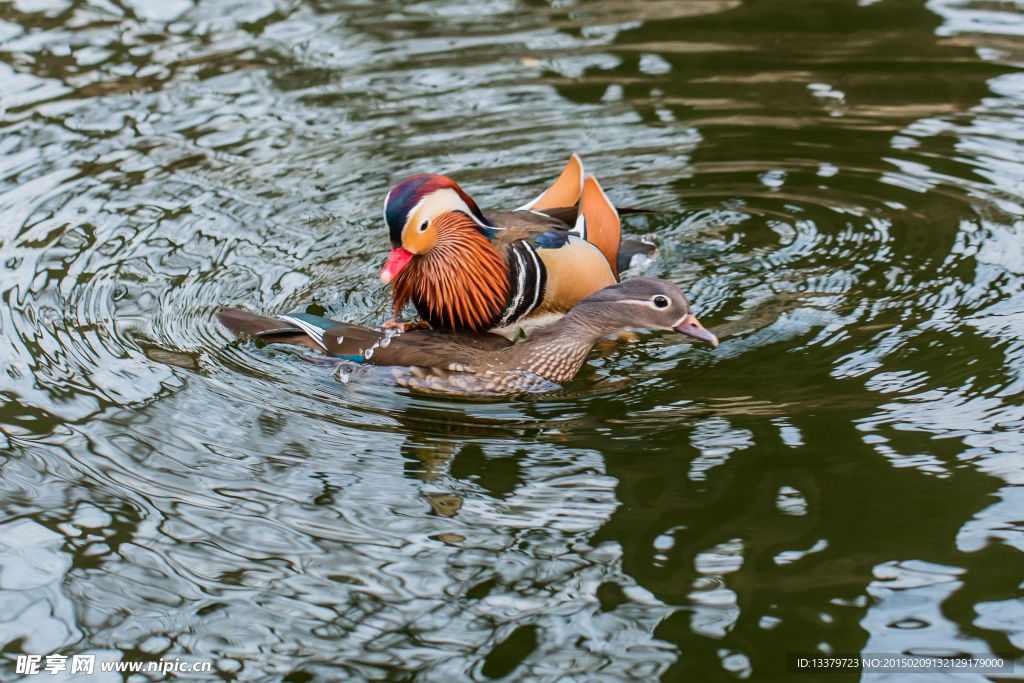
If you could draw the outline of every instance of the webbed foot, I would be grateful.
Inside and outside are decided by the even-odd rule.
[[[429,323],[422,321],[408,322],[399,322],[389,321],[382,324],[381,326],[383,330],[393,329],[403,333],[415,329],[424,329],[431,330],[433,329]]]

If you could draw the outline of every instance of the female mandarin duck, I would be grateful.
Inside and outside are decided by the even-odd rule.
[[[271,318],[227,307],[216,315],[222,324],[236,332],[245,333],[266,341],[301,345],[338,357],[373,365],[414,367],[395,370],[393,375],[399,385],[434,393],[485,396],[498,396],[551,390],[576,375],[593,344],[603,336],[634,327],[673,330],[717,346],[718,338],[702,327],[691,311],[687,298],[677,286],[661,279],[638,277],[607,287],[583,299],[564,317],[517,344],[495,334],[417,329],[390,337],[387,332],[299,313]]]
[[[392,285],[395,316],[411,301],[423,320],[436,328],[495,332],[511,338],[557,319],[590,294],[617,282],[620,268],[625,270],[636,248],[620,254],[621,229],[618,212],[592,176],[584,177],[582,163],[575,153],[555,183],[540,197],[514,211],[482,212],[474,201],[450,178],[422,173],[406,179],[390,191],[385,200],[384,215],[393,249],[381,273],[381,282]]]

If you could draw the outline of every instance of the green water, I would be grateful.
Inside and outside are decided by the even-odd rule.
[[[1017,2],[744,0],[361,2],[262,0],[19,0],[0,3],[0,681],[15,680],[18,654],[97,654],[101,659],[214,661],[214,673],[182,679],[258,681],[475,681],[984,680],[980,675],[786,674],[786,653],[1024,653],[1024,5]],[[643,273],[679,283],[721,346],[691,345],[673,333],[641,332],[636,344],[600,346],[565,392],[531,401],[455,401],[419,396],[356,373],[343,385],[315,355],[233,339],[212,317],[225,304],[273,314],[317,305],[332,317],[367,324],[387,319],[390,296],[376,278],[389,250],[380,210],[387,190],[412,172],[450,174],[486,209],[515,207],[541,193],[575,150],[618,205],[655,207],[665,215],[628,217],[625,233],[656,236],[660,255]]]

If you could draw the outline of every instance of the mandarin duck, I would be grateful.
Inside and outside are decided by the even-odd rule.
[[[556,320],[589,295],[618,281],[620,270],[629,269],[632,257],[653,252],[653,244],[630,239],[620,248],[621,228],[619,214],[593,176],[584,176],[581,160],[575,153],[555,183],[539,197],[513,211],[484,212],[455,182],[444,176],[428,174],[413,175],[395,186],[385,198],[384,216],[393,249],[381,273],[381,282],[392,286],[395,319],[407,303],[413,303],[423,321],[435,328],[494,332],[513,338]]]
[[[272,318],[227,307],[216,315],[221,323],[233,331],[248,334],[264,341],[300,345],[334,356],[365,364],[383,366],[403,366],[391,374],[399,385],[431,393],[484,396],[501,396],[551,390],[575,376],[595,342],[603,336],[635,327],[672,330],[716,346],[719,340],[693,316],[687,298],[677,286],[661,279],[638,277],[604,288],[580,301],[565,316],[516,344],[501,336],[487,333],[417,329],[400,334],[397,330],[379,330],[297,312]]]

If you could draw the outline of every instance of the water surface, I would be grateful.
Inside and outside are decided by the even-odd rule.
[[[107,658],[213,660],[220,679],[251,681],[707,681],[784,679],[786,652],[1024,652],[1024,7],[1019,2],[738,0],[391,2],[267,0],[18,0],[0,3],[0,283],[0,680],[14,680],[17,654],[98,653]],[[700,319],[723,339],[715,351],[666,333],[642,332],[634,345],[600,347],[565,392],[538,400],[471,402],[425,397],[355,376],[345,385],[311,355],[234,339],[212,317],[223,304],[269,313],[305,309],[368,324],[387,318],[389,295],[375,278],[389,250],[379,211],[387,189],[412,172],[451,174],[484,208],[511,208],[539,194],[575,150],[619,205],[658,207],[665,215],[628,218],[626,233],[656,236],[661,254],[643,273],[672,280],[688,290]],[[803,680],[860,680],[853,671]]]

